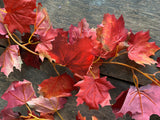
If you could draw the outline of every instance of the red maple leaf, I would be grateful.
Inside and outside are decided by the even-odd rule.
[[[101,57],[106,58],[106,56],[108,60],[107,54],[111,54],[109,53],[111,52],[116,48],[119,43],[126,40],[127,36],[127,29],[125,29],[123,17],[122,15],[118,20],[114,15],[111,15],[107,13],[107,14],[104,15],[103,19],[102,24],[98,26],[97,33],[97,39],[102,43],[103,53],[101,53]]]
[[[78,113],[76,116],[76,120],[86,120],[86,117],[83,117],[80,112],[79,110]]]
[[[88,105],[90,109],[97,109],[99,108],[99,104],[103,107],[107,105],[110,105],[110,102],[109,102],[111,98],[109,93],[108,91],[113,88],[115,87],[108,81],[106,81],[106,77],[95,79],[91,78],[93,77],[84,76],[84,80],[80,81],[74,85],[80,87],[79,93],[75,96],[79,97],[77,99],[77,105],[82,104],[84,101]]]
[[[7,101],[8,101],[8,103],[6,107],[5,108],[5,109],[9,108],[18,107],[16,106],[21,106],[27,103],[27,101],[31,100],[31,99],[36,97],[35,93],[32,86],[32,83],[26,80],[22,81],[16,81],[12,82],[12,83],[9,87],[1,97],[3,99]]]
[[[1,72],[5,72],[3,73],[7,76],[13,71],[13,67],[16,67],[16,69],[21,70],[21,66],[22,62],[21,58],[19,54],[19,46],[17,45],[11,45],[7,47],[5,51],[4,51],[0,57],[0,65],[2,68],[1,67]]]
[[[72,25],[70,26],[69,31],[69,42],[72,44],[80,38],[89,37],[89,29],[90,31],[89,25],[86,20],[85,18],[83,19],[78,23],[78,27],[76,27]]]
[[[7,12],[7,13],[4,19],[4,24],[7,24],[8,26],[9,31],[12,33],[15,29],[20,31],[21,33],[25,32],[29,32],[30,30],[30,25],[33,24],[34,24],[35,20],[35,16],[36,16],[34,12],[33,11],[36,7],[36,0],[19,0],[17,3],[17,0],[2,0],[4,1],[4,5]]]
[[[29,100],[27,103],[30,107],[35,109],[36,111],[44,114],[51,113],[53,114],[54,113],[58,110],[62,109],[64,104],[67,102],[66,98],[54,97],[52,97],[48,99],[49,98],[43,98],[45,97],[41,96],[37,98],[33,98],[30,102]]]
[[[160,97],[159,95],[160,87],[156,85],[152,84],[150,84],[139,88],[139,90],[136,89],[138,88],[131,86],[130,89],[128,91],[124,92],[117,98],[117,102],[112,107],[113,111],[116,115],[116,117],[122,117],[124,114],[129,113],[132,117],[133,118],[137,120],[149,120],[150,116],[150,115],[155,114],[160,115],[160,110],[159,105],[160,107],[160,100],[159,102]]]
[[[156,61],[150,58],[150,56],[155,54],[156,51],[160,49],[155,43],[156,42],[148,42],[150,38],[149,31],[145,32],[139,31],[141,32],[137,32],[134,36],[133,32],[130,37],[132,38],[129,40],[128,55],[129,59],[133,60],[137,63],[142,65],[147,64],[153,64],[157,63]]]
[[[74,44],[70,44],[67,42],[67,38],[64,37],[59,34],[52,43],[53,46],[51,51],[48,52],[51,58],[57,63],[65,66],[69,68],[72,72],[77,73],[81,75],[85,75],[86,74],[94,59],[94,56],[92,54],[92,49],[91,40],[88,38],[84,38],[77,40]]]
[[[39,89],[40,93],[41,93],[45,96],[44,97],[50,98],[51,97],[62,97],[71,96],[71,93],[69,93],[73,90],[73,86],[74,82],[72,78],[68,75],[66,73],[59,76],[55,77],[50,77],[50,78],[45,80],[39,85]]]
[[[86,120],[86,117],[83,117],[80,112],[79,110],[78,113],[76,116],[76,120]],[[94,116],[92,116],[92,120],[99,120]]]
[[[10,108],[6,109],[3,109],[1,112],[1,114],[2,120],[20,120],[20,115],[18,113],[14,112],[12,112],[14,111]]]

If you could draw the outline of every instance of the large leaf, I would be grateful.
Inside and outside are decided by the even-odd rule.
[[[21,33],[26,32],[30,32],[30,25],[33,24],[34,24],[35,20],[35,16],[36,16],[34,12],[33,11],[36,7],[36,0],[19,0],[17,3],[17,0],[2,0],[4,1],[4,5],[7,12],[7,13],[4,19],[4,24],[7,24],[8,26],[8,28],[11,33],[15,30],[19,30]]]
[[[81,75],[85,75],[86,74],[94,59],[94,56],[92,54],[92,49],[91,40],[88,38],[84,38],[77,40],[74,44],[70,44],[67,42],[67,38],[64,37],[59,34],[52,43],[53,46],[51,51],[49,51],[49,54],[53,60],[57,63],[65,66],[69,68],[72,72],[77,73]]]
[[[49,99],[47,98],[43,98],[45,97],[41,96],[37,98],[33,98],[30,102],[29,100],[27,103],[30,107],[35,109],[36,111],[44,114],[49,113],[54,113],[58,110],[62,109],[64,104],[67,102],[66,98],[63,98],[53,97]]]
[[[32,83],[26,80],[22,81],[16,81],[12,82],[12,83],[9,87],[1,97],[3,99],[7,101],[8,101],[8,103],[6,107],[5,108],[5,109],[9,108],[18,107],[16,106],[21,106],[27,103],[27,101],[31,100],[31,99],[36,97],[35,93],[32,86]]]
[[[159,109],[160,103],[160,95],[159,97],[160,91],[160,87],[156,85],[152,84],[150,84],[139,88],[139,92],[136,87],[131,86],[129,90],[125,92],[124,92],[118,97],[117,101],[112,107],[114,114],[115,112],[116,117],[121,117],[125,114],[128,113],[133,116],[131,117],[137,120],[149,120],[150,116],[153,114],[155,114],[160,115],[160,107]]]
[[[19,70],[21,70],[21,66],[22,62],[21,58],[19,54],[19,46],[17,45],[11,45],[7,47],[5,51],[4,51],[0,57],[0,65],[2,68],[1,67],[1,72],[5,72],[3,73],[7,76],[13,71],[13,67],[14,67]]]
[[[65,73],[61,75],[56,77],[49,77],[51,78],[44,80],[39,86],[39,90],[41,94],[42,92],[44,96],[48,98],[55,97],[62,97],[71,96],[71,93],[69,93],[73,90],[73,86],[74,82],[72,78],[68,75]]]
[[[97,109],[99,108],[99,104],[103,107],[107,105],[110,105],[110,102],[109,102],[111,99],[110,95],[108,91],[113,88],[115,87],[108,81],[106,81],[106,77],[95,79],[94,79],[91,77],[86,76],[85,75],[84,80],[80,81],[74,85],[80,87],[79,93],[76,96],[78,97],[77,101],[77,105],[82,104],[84,101],[88,105],[90,109]]]
[[[155,54],[156,51],[160,49],[155,43],[156,42],[148,42],[150,38],[149,31],[145,32],[139,31],[141,32],[137,32],[134,36],[133,32],[131,35],[131,39],[129,40],[128,55],[129,59],[133,60],[137,63],[142,65],[147,64],[154,64],[157,62],[151,58],[150,57],[150,56]]]
[[[105,58],[107,57],[108,60],[108,56],[107,55],[115,49],[116,49],[117,45],[121,42],[125,40],[126,40],[127,36],[127,29],[125,29],[123,17],[122,15],[118,20],[114,15],[111,15],[107,13],[107,14],[104,15],[103,19],[102,24],[98,26],[97,33],[97,39],[102,43],[103,47],[103,54],[102,52],[101,57]]]

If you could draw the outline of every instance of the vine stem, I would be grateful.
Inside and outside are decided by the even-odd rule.
[[[31,53],[35,55],[39,55],[39,54],[29,49],[15,40],[14,37],[13,37],[8,29],[7,25],[5,23],[4,26],[7,32],[13,41],[21,47]]]
[[[160,86],[160,84],[149,76],[149,75],[146,74],[140,70],[132,66],[128,65],[124,63],[116,62],[102,62],[100,63],[112,64],[116,64],[124,66],[134,70],[140,73],[145,76],[145,77],[149,79],[153,82],[159,86]]]

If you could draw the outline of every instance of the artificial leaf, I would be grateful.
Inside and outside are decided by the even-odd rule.
[[[141,32],[137,32],[134,36],[133,32],[130,37],[132,38],[129,40],[128,55],[129,59],[133,60],[137,63],[142,65],[147,64],[152,65],[150,64],[154,64],[157,62],[151,58],[150,57],[150,56],[155,54],[156,51],[160,49],[155,43],[156,42],[148,42],[150,38],[149,31],[145,32],[139,31]]]
[[[109,102],[111,99],[110,95],[108,91],[113,88],[115,87],[108,81],[106,81],[106,77],[95,79],[93,79],[93,77],[84,76],[84,80],[80,81],[74,85],[80,87],[79,93],[76,96],[78,97],[77,101],[77,105],[81,104],[82,102],[86,102],[86,103],[89,107],[91,109],[97,109],[99,108],[99,104],[103,107],[107,105],[110,105],[110,102]]]
[[[1,114],[2,120],[20,120],[20,117],[19,119],[20,115],[18,113],[14,112],[12,112],[14,111],[10,108],[6,109],[3,109],[1,112]]]
[[[86,117],[83,117],[80,112],[79,110],[78,113],[76,116],[76,120],[86,120]]]
[[[33,24],[34,24],[35,20],[35,16],[36,16],[34,12],[33,11],[36,7],[36,0],[19,0],[17,3],[17,0],[2,0],[4,1],[4,5],[7,12],[7,13],[4,19],[4,24],[7,24],[8,26],[8,28],[11,33],[15,30],[19,30],[21,33],[25,32],[29,32],[30,30],[30,25]]]
[[[8,103],[6,107],[5,108],[5,109],[9,108],[18,107],[16,106],[21,106],[27,103],[27,101],[31,100],[31,99],[36,97],[35,93],[32,86],[32,83],[26,80],[22,81],[16,81],[12,82],[12,83],[9,87],[1,97],[3,99],[7,101],[8,101]]]
[[[133,116],[131,117],[137,120],[149,120],[150,116],[150,115],[155,114],[160,115],[160,110],[159,105],[160,107],[160,100],[159,102],[160,97],[159,95],[160,87],[154,84],[148,84],[150,85],[143,86],[139,88],[139,90],[136,89],[138,88],[131,86],[130,89],[128,91],[124,92],[118,97],[116,105],[113,105],[112,107],[113,111],[116,115],[116,117],[121,117],[125,114],[128,113]],[[121,101],[120,103],[117,102]],[[121,105],[118,105],[119,104]]]
[[[80,112],[79,110],[78,113],[76,116],[76,120],[86,120],[86,117],[83,117]],[[94,116],[92,116],[92,120],[99,120]]]
[[[99,120],[94,116],[92,116],[92,120]]]
[[[46,98],[42,96],[41,96],[37,98],[33,98],[30,102],[29,100],[27,103],[30,107],[35,109],[36,111],[44,114],[50,113],[54,113],[58,110],[62,109],[64,104],[67,102],[66,98],[55,97],[47,98]]]
[[[13,67],[14,67],[19,70],[21,70],[21,66],[22,62],[21,58],[19,54],[19,46],[17,45],[11,45],[7,47],[5,51],[4,51],[0,57],[0,65],[2,68],[1,67],[1,72],[5,72],[3,73],[7,76],[13,71]]]
[[[29,66],[33,66],[32,67],[40,69],[40,66],[42,62],[41,61],[39,58],[39,56],[33,54],[22,48],[20,50],[21,57],[24,63]],[[31,34],[30,33],[26,33],[23,37],[22,35],[22,41],[26,43],[27,43],[29,38],[30,38]],[[36,49],[37,44],[28,44],[30,45],[26,45],[27,48],[33,51],[35,51],[35,47]],[[33,43],[38,42],[39,41],[39,37],[37,36],[33,36],[31,40],[32,42]]]
[[[78,23],[78,27],[76,27],[72,25],[70,26],[69,33],[69,42],[72,44],[76,41],[81,38],[88,37],[89,35],[89,29],[90,31],[89,25],[86,20],[85,18],[83,19]]]
[[[51,38],[54,34],[49,36],[46,36],[46,35],[48,31],[48,30],[53,29],[52,25],[49,18],[48,14],[45,8],[42,8],[42,6],[39,2],[36,13],[36,21],[34,27],[35,34],[37,34],[41,36],[42,37],[50,37],[51,36]],[[48,38],[47,39],[48,41]]]
[[[91,40],[88,38],[83,38],[78,40],[73,44],[69,44],[67,41],[67,39],[59,34],[58,35],[52,43],[53,46],[51,51],[48,52],[51,58],[57,63],[63,65],[67,67],[73,72],[81,75],[85,75],[86,74],[94,59],[94,56],[92,54],[92,49]]]
[[[157,60],[157,67],[160,67],[160,57],[158,57]]]
[[[2,9],[0,8],[1,9],[0,12],[0,35],[4,35],[8,33],[7,32],[4,26],[3,21],[6,14],[7,13],[2,12],[1,10],[5,11],[5,9],[3,7]]]
[[[43,62],[45,56],[47,58],[50,60],[51,60],[50,56],[49,56],[47,51],[51,51],[52,49],[52,45],[51,41],[53,41],[58,34],[59,32],[62,36],[67,37],[68,33],[64,31],[62,30],[64,29],[56,29],[50,28],[49,31],[48,29],[44,37],[43,35],[44,34],[40,35],[41,44],[40,42],[36,47],[35,51],[39,53],[39,56]]]
[[[101,57],[106,58],[108,54],[114,50],[120,42],[125,41],[127,37],[127,29],[125,29],[123,17],[122,15],[118,20],[114,15],[111,15],[107,13],[107,14],[104,15],[103,19],[102,24],[98,26],[97,31],[97,39],[102,43],[103,53],[101,53]]]
[[[69,93],[73,90],[73,86],[74,82],[72,78],[68,75],[65,73],[61,75],[56,77],[50,77],[50,78],[45,80],[39,85],[39,89],[40,93],[42,93],[44,97],[50,98],[53,97],[62,97],[71,96],[71,93]]]
[[[72,44],[78,40],[84,38],[90,38],[92,42],[91,43],[93,51],[92,50],[93,55],[98,56],[99,56],[99,54],[101,50],[102,45],[101,44],[99,41],[97,41],[96,29],[92,28],[92,29],[89,28],[89,24],[87,22],[85,18],[84,18],[78,23],[78,27],[74,27],[76,26],[71,25],[69,31],[68,30],[69,34],[69,43]]]

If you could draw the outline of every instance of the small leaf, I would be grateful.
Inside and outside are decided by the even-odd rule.
[[[154,53],[160,49],[155,43],[156,42],[148,42],[150,38],[149,31],[145,32],[139,31],[141,32],[137,32],[134,36],[133,32],[130,37],[132,38],[129,40],[128,55],[129,59],[133,60],[137,63],[142,65],[147,64],[149,65],[157,63],[156,61],[151,58],[150,57],[150,56],[156,54]]]
[[[52,97],[48,99],[49,98],[43,98],[45,97],[41,96],[37,98],[33,98],[30,102],[29,100],[27,103],[30,107],[35,109],[36,111],[44,114],[51,113],[53,114],[54,113],[58,110],[62,109],[64,104],[67,102],[66,98],[54,97]]]
[[[78,113],[76,117],[76,120],[86,120],[86,117],[83,117],[80,112],[79,110]]]
[[[21,58],[19,54],[19,46],[17,45],[10,45],[12,46],[8,46],[5,51],[4,51],[0,57],[0,65],[2,68],[1,67],[1,72],[5,72],[3,73],[8,77],[9,74],[13,71],[13,67],[14,67],[19,70],[21,70],[21,66],[22,62]]]
[[[110,95],[108,91],[113,88],[115,87],[108,81],[106,81],[106,77],[95,79],[91,78],[93,77],[84,76],[84,80],[80,81],[74,85],[80,87],[79,93],[75,96],[79,97],[77,99],[77,105],[81,104],[84,101],[88,105],[90,109],[97,109],[99,108],[99,104],[103,107],[107,105],[110,105],[110,102],[109,102],[111,99]]]
[[[31,100],[31,99],[36,97],[35,93],[32,86],[32,83],[26,80],[22,81],[16,81],[12,82],[12,83],[9,87],[1,97],[3,99],[7,101],[8,101],[8,103],[6,107],[5,108],[5,109],[9,108],[18,107],[16,106],[21,106],[27,103],[27,101]]]

